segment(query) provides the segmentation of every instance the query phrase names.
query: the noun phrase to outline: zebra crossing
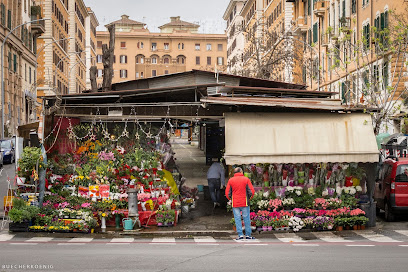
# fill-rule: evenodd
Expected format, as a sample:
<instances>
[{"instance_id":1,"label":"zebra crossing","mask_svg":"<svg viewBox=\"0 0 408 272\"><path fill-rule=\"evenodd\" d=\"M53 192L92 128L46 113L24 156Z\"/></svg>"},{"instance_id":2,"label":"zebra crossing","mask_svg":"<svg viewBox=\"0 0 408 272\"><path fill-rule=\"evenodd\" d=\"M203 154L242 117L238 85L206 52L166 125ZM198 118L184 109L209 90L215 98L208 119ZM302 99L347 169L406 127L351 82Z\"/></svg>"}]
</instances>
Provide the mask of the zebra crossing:
<instances>
[{"instance_id":1,"label":"zebra crossing","mask_svg":"<svg viewBox=\"0 0 408 272\"><path fill-rule=\"evenodd\" d=\"M137 238L126 237L105 239L88 237L72 238L38 237L32 237L28 238L22 237L17 234L12 234L4 233L0 234L0 244L21 245L33 245L51 243L63 246L99 244L114 245L129 245L139 243L154 245L171 245L184 244L207 245L237 244L254 245L285 244L290 244L294 246L317 246L327 244L342 244L348 246L374 246L377 244L399 244L399 246L408 247L408 230L394 230L381 233L371 230L363 230L361 231L335 232L328 231L322 232L279 233L270 233L266 235L254 235L256 239L252 240L235 240L236 236L216 238L209 236L196 236L185 238L165 237L143 238L135 237Z\"/></svg>"}]
</instances>

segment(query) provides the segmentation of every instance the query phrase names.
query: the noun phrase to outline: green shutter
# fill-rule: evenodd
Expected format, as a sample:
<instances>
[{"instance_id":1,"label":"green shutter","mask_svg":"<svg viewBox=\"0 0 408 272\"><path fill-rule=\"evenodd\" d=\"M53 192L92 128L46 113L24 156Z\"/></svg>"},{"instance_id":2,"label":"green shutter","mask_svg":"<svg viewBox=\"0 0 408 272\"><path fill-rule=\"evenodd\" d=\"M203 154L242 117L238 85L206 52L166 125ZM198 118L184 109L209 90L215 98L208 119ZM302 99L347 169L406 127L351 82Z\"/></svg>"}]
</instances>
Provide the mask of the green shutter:
<instances>
[{"instance_id":1,"label":"green shutter","mask_svg":"<svg viewBox=\"0 0 408 272\"><path fill-rule=\"evenodd\" d=\"M311 45L312 43L312 32L310 28L308 31L308 44Z\"/></svg>"},{"instance_id":2,"label":"green shutter","mask_svg":"<svg viewBox=\"0 0 408 272\"><path fill-rule=\"evenodd\" d=\"M8 57L9 70L11 71L12 67L12 55L10 51Z\"/></svg>"},{"instance_id":3,"label":"green shutter","mask_svg":"<svg viewBox=\"0 0 408 272\"><path fill-rule=\"evenodd\" d=\"M1 23L4 27L6 23L6 17L5 6L2 2L1 7Z\"/></svg>"},{"instance_id":4,"label":"green shutter","mask_svg":"<svg viewBox=\"0 0 408 272\"><path fill-rule=\"evenodd\" d=\"M366 42L367 40L366 44L366 48L369 48L370 40L370 24L367 24L366 29L367 29L366 32Z\"/></svg>"},{"instance_id":5,"label":"green shutter","mask_svg":"<svg viewBox=\"0 0 408 272\"><path fill-rule=\"evenodd\" d=\"M343 0L342 3L342 17L346 17L346 8L345 1Z\"/></svg>"},{"instance_id":6,"label":"green shutter","mask_svg":"<svg viewBox=\"0 0 408 272\"><path fill-rule=\"evenodd\" d=\"M318 23L315 23L313 26L313 43L317 43L318 41Z\"/></svg>"},{"instance_id":7,"label":"green shutter","mask_svg":"<svg viewBox=\"0 0 408 272\"><path fill-rule=\"evenodd\" d=\"M17 72L17 56L18 55L14 54L14 64L13 62L14 68L13 66L14 70L13 68L14 72Z\"/></svg>"},{"instance_id":8,"label":"green shutter","mask_svg":"<svg viewBox=\"0 0 408 272\"><path fill-rule=\"evenodd\" d=\"M381 13L380 18L381 16L381 22L380 29L383 30L385 26L385 20L384 13Z\"/></svg>"},{"instance_id":9,"label":"green shutter","mask_svg":"<svg viewBox=\"0 0 408 272\"><path fill-rule=\"evenodd\" d=\"M7 26L10 30L12 26L12 22L11 24L12 21L11 18L12 20L11 15L11 10L8 10L8 22Z\"/></svg>"},{"instance_id":10,"label":"green shutter","mask_svg":"<svg viewBox=\"0 0 408 272\"><path fill-rule=\"evenodd\" d=\"M342 103L345 104L346 102L346 91L345 84L343 81L341 87L342 99Z\"/></svg>"},{"instance_id":11,"label":"green shutter","mask_svg":"<svg viewBox=\"0 0 408 272\"><path fill-rule=\"evenodd\" d=\"M387 11L385 12L384 13L384 28L388 28L388 11Z\"/></svg>"}]
</instances>

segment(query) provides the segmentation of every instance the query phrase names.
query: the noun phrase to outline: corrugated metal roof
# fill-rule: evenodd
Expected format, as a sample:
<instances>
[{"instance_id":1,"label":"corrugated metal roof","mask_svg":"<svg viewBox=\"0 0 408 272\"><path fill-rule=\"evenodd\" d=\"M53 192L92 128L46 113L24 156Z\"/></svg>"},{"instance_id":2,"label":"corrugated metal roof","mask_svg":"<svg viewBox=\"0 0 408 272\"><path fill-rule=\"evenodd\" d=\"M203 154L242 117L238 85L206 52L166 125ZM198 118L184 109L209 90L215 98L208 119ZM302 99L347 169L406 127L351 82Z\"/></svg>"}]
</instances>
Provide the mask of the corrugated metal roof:
<instances>
[{"instance_id":1,"label":"corrugated metal roof","mask_svg":"<svg viewBox=\"0 0 408 272\"><path fill-rule=\"evenodd\" d=\"M319 99L315 98L311 99L291 98L282 98L260 97L204 97L206 98L201 98L201 102L206 103L212 104L235 105L247 105L258 106L273 107L290 108L309 109L326 110L333 111L346 110L345 106L341 105L341 101L333 99Z\"/></svg>"},{"instance_id":2,"label":"corrugated metal roof","mask_svg":"<svg viewBox=\"0 0 408 272\"><path fill-rule=\"evenodd\" d=\"M378 162L378 150L375 137L371 123L371 115L362 113L343 114L333 113L225 113L225 158L228 165L260 163L301 163L356 162Z\"/></svg>"},{"instance_id":3,"label":"corrugated metal roof","mask_svg":"<svg viewBox=\"0 0 408 272\"><path fill-rule=\"evenodd\" d=\"M231 86L225 85L227 86L222 87L220 91L222 93L232 94L233 95L237 93L260 94L277 94L281 96L288 95L295 95L325 97L329 97L338 94L337 92L314 91L294 89L280 88L268 88L258 87L236 86Z\"/></svg>"}]
</instances>

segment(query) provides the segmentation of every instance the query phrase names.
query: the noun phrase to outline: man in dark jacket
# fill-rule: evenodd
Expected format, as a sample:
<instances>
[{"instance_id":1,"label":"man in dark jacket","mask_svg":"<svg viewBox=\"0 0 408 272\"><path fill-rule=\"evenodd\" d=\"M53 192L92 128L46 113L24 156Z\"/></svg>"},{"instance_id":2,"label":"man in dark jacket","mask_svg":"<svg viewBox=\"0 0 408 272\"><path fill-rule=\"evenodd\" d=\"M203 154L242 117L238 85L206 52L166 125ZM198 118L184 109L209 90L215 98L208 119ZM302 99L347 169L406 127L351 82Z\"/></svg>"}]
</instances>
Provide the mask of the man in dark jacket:
<instances>
[{"instance_id":1,"label":"man in dark jacket","mask_svg":"<svg viewBox=\"0 0 408 272\"><path fill-rule=\"evenodd\" d=\"M225 192L228 199L232 201L232 205L238 236L237 240L243 240L244 238L242 228L241 213L244 220L245 228L246 239L256 239L251 236L250 208L249 204L250 200L254 195L255 191L250 179L244 176L242 169L238 167L234 169L234 177L229 180Z\"/></svg>"}]
</instances>

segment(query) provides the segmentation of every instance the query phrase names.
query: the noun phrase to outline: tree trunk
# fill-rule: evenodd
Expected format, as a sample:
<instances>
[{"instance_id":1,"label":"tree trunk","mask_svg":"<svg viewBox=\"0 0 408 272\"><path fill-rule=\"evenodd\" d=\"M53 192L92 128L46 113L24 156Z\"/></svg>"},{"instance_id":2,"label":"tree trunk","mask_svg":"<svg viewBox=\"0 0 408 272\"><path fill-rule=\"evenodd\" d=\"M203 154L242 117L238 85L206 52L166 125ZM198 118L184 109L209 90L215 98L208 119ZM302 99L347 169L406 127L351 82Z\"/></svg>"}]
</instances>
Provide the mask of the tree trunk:
<instances>
[{"instance_id":1,"label":"tree trunk","mask_svg":"<svg viewBox=\"0 0 408 272\"><path fill-rule=\"evenodd\" d=\"M104 67L103 84L103 91L106 91L111 90L112 85L113 69L114 56L115 40L115 25L110 25L107 27L110 34L109 48L105 43L102 47L102 51L103 53L102 58Z\"/></svg>"},{"instance_id":2,"label":"tree trunk","mask_svg":"<svg viewBox=\"0 0 408 272\"><path fill-rule=\"evenodd\" d=\"M91 88L91 92L97 92L97 66L91 66L90 69L90 74Z\"/></svg>"}]
</instances>

